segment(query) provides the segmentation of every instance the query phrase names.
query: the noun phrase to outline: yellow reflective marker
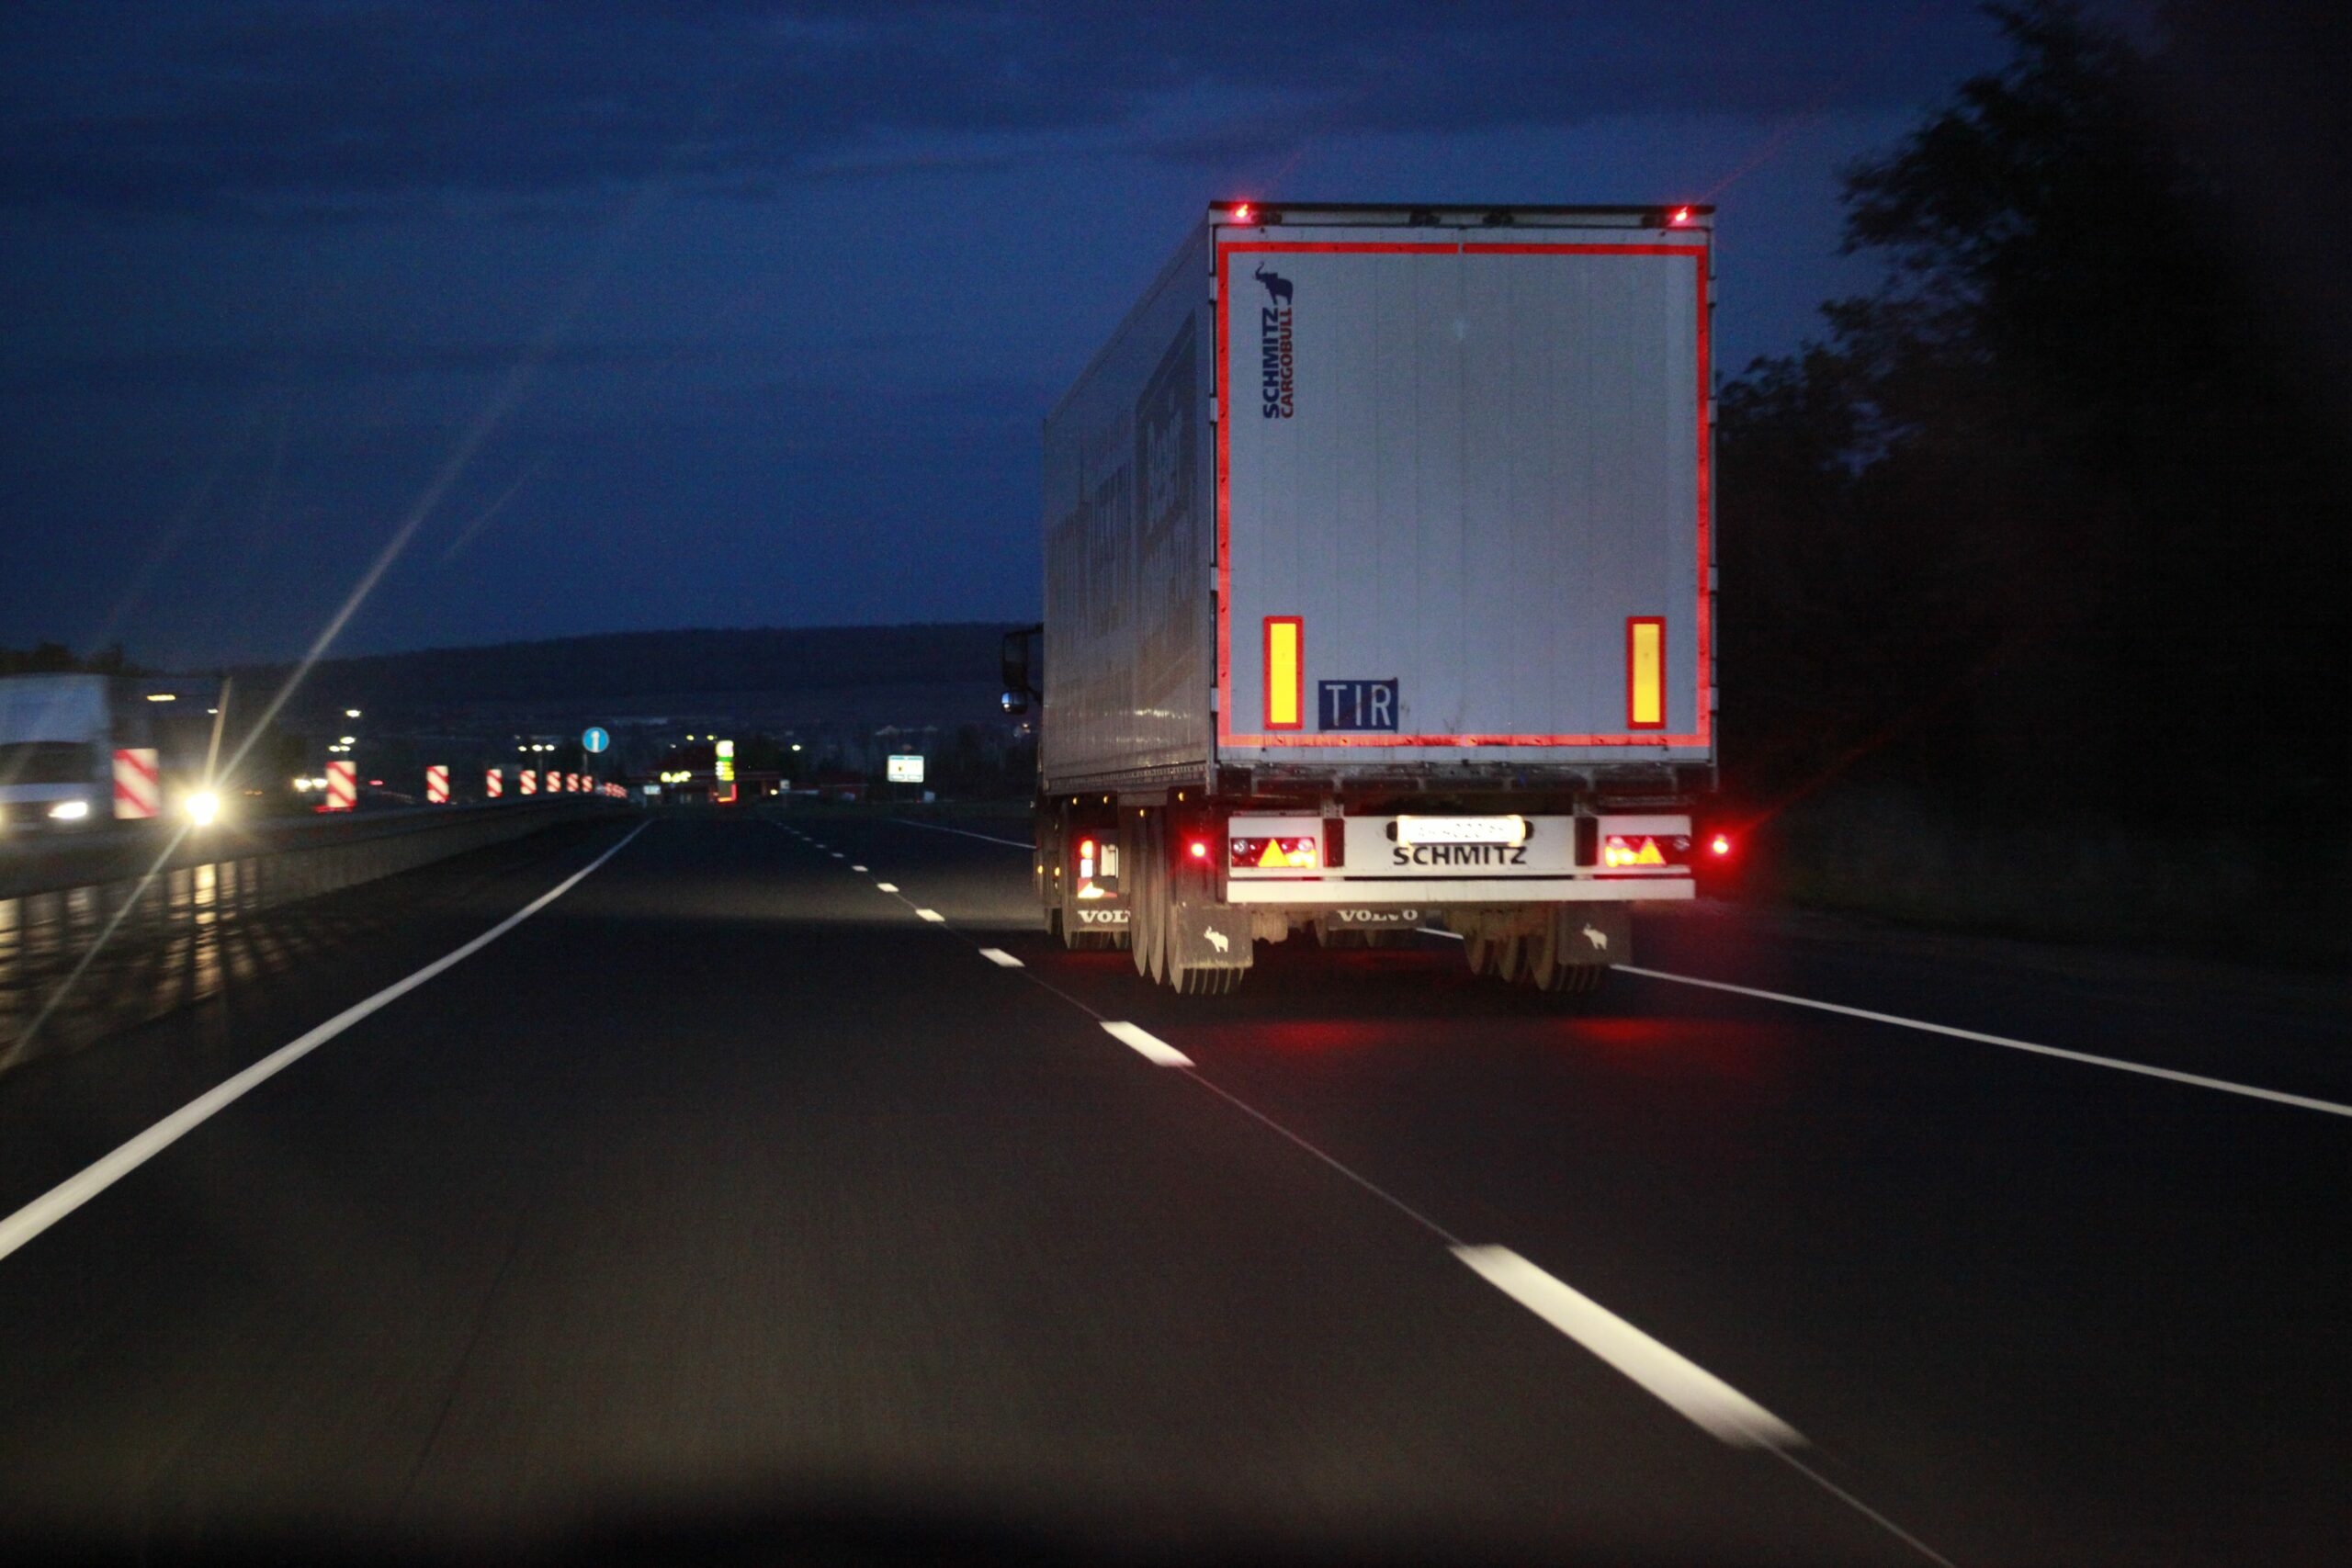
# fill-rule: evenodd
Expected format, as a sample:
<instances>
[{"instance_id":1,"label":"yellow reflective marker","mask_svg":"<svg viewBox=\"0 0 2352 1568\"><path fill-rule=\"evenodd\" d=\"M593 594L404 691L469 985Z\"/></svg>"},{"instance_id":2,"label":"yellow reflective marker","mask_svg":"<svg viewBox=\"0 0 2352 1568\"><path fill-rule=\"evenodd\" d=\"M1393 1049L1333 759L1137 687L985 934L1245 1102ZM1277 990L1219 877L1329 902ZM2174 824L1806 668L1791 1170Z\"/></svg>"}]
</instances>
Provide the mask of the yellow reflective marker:
<instances>
[{"instance_id":1,"label":"yellow reflective marker","mask_svg":"<svg viewBox=\"0 0 2352 1568\"><path fill-rule=\"evenodd\" d=\"M1268 729L1296 729L1302 728L1303 660L1303 624L1297 616L1270 616L1264 621L1265 723Z\"/></svg>"},{"instance_id":2,"label":"yellow reflective marker","mask_svg":"<svg viewBox=\"0 0 2352 1568\"><path fill-rule=\"evenodd\" d=\"M1628 691L1627 703L1627 723L1632 728L1657 728L1665 726L1665 622L1658 617L1630 617L1627 623Z\"/></svg>"}]
</instances>

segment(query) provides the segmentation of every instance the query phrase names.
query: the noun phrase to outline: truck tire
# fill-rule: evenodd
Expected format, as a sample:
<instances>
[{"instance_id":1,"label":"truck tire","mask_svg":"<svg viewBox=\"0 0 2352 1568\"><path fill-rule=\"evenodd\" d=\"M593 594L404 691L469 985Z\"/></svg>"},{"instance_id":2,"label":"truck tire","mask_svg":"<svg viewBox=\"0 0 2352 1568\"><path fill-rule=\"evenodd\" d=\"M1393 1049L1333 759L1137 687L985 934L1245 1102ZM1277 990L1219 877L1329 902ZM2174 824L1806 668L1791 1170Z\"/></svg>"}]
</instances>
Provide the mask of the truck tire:
<instances>
[{"instance_id":1,"label":"truck tire","mask_svg":"<svg viewBox=\"0 0 2352 1568\"><path fill-rule=\"evenodd\" d=\"M1474 973L1491 976L1510 983L1520 977L1522 969L1526 938L1517 934L1499 937L1474 934L1466 937L1464 944L1465 956Z\"/></svg>"}]
</instances>

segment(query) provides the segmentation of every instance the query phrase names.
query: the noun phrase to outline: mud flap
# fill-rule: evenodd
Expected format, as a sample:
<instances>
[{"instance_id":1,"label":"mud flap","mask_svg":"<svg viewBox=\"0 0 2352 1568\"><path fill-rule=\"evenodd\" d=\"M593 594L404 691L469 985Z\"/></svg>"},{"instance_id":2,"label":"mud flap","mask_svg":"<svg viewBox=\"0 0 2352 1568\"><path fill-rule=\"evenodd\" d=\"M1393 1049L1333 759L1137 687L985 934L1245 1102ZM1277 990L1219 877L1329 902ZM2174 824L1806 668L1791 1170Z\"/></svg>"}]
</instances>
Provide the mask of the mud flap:
<instances>
[{"instance_id":1,"label":"mud flap","mask_svg":"<svg viewBox=\"0 0 2352 1568\"><path fill-rule=\"evenodd\" d=\"M1246 970L1251 966L1253 918L1250 909L1223 904L1183 901L1170 907L1170 955L1172 964L1190 969L1221 969Z\"/></svg>"},{"instance_id":2,"label":"mud flap","mask_svg":"<svg viewBox=\"0 0 2352 1568\"><path fill-rule=\"evenodd\" d=\"M1555 963L1571 966L1613 965L1633 963L1631 907L1623 903L1589 903L1553 906L1553 953Z\"/></svg>"}]
</instances>

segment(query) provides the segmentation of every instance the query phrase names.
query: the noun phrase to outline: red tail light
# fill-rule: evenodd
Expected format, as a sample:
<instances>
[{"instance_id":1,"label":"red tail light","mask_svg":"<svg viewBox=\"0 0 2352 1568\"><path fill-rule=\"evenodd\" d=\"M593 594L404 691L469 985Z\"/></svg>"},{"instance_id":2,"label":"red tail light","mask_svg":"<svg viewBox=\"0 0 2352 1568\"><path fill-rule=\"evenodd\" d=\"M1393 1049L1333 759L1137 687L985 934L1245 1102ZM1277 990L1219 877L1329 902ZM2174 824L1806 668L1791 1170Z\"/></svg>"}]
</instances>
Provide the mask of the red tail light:
<instances>
[{"instance_id":1,"label":"red tail light","mask_svg":"<svg viewBox=\"0 0 2352 1568\"><path fill-rule=\"evenodd\" d=\"M1198 861L1205 861L1209 858L1210 847L1208 840L1201 838L1193 838L1187 840L1187 853L1193 859Z\"/></svg>"},{"instance_id":2,"label":"red tail light","mask_svg":"<svg viewBox=\"0 0 2352 1568\"><path fill-rule=\"evenodd\" d=\"M1709 842L1710 852L1718 858L1730 856L1733 849L1733 842L1726 834L1717 833L1712 837Z\"/></svg>"}]
</instances>

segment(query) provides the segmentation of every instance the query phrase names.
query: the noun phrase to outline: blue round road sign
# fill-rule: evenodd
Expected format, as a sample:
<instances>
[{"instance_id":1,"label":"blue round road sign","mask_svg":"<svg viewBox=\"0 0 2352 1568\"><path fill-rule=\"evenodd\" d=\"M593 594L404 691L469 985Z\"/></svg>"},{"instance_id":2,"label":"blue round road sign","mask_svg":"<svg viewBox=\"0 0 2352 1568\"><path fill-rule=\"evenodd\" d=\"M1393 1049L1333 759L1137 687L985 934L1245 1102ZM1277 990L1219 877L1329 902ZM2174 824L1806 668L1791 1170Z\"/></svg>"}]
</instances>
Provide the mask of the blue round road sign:
<instances>
[{"instance_id":1,"label":"blue round road sign","mask_svg":"<svg viewBox=\"0 0 2352 1568\"><path fill-rule=\"evenodd\" d=\"M582 743L585 750L592 754L602 753L609 748L610 737L607 731L600 727L590 727L582 735Z\"/></svg>"}]
</instances>

